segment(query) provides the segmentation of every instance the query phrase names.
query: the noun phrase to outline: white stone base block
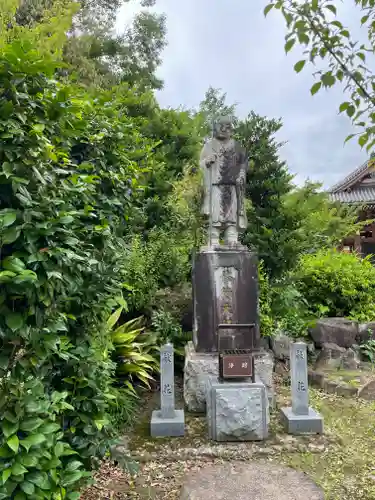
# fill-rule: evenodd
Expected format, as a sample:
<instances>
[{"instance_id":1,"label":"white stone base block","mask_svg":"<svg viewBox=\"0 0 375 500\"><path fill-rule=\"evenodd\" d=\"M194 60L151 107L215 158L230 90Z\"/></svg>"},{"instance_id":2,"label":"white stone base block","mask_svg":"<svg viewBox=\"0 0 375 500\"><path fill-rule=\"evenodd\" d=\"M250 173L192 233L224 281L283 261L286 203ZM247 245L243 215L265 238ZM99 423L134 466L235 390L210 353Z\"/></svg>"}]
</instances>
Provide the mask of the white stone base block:
<instances>
[{"instance_id":1,"label":"white stone base block","mask_svg":"<svg viewBox=\"0 0 375 500\"><path fill-rule=\"evenodd\" d=\"M156 410L152 412L151 424L150 429L150 433L152 437L173 437L184 436L185 426L184 410L175 410L175 417L163 418L160 410Z\"/></svg>"},{"instance_id":2,"label":"white stone base block","mask_svg":"<svg viewBox=\"0 0 375 500\"><path fill-rule=\"evenodd\" d=\"M207 421L209 438L218 441L258 441L266 439L268 435L268 403L264 384L257 383L218 382L212 378L208 378L206 387L207 393Z\"/></svg>"},{"instance_id":3,"label":"white stone base block","mask_svg":"<svg viewBox=\"0 0 375 500\"><path fill-rule=\"evenodd\" d=\"M310 407L307 415L297 415L293 413L292 408L286 407L281 409L281 415L285 429L290 434L323 434L323 419L321 415Z\"/></svg>"},{"instance_id":4,"label":"white stone base block","mask_svg":"<svg viewBox=\"0 0 375 500\"><path fill-rule=\"evenodd\" d=\"M197 353L192 342L188 342L185 348L184 387L184 401L189 412L204 413L206 409L206 385L207 377L217 377L219 372L218 369L218 353ZM268 351L263 351L255 357L255 375L256 381L262 382L266 388L270 409L274 407L274 397L273 374L274 360L272 352Z\"/></svg>"}]
</instances>

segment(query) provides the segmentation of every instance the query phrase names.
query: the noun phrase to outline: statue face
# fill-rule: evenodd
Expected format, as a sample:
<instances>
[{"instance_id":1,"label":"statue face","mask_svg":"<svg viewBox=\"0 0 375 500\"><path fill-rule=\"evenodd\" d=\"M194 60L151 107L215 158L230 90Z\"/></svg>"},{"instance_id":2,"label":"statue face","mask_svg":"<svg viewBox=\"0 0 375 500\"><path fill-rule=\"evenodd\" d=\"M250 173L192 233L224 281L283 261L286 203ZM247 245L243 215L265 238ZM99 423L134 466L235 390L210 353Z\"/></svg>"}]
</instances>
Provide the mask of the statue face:
<instances>
[{"instance_id":1,"label":"statue face","mask_svg":"<svg viewBox=\"0 0 375 500\"><path fill-rule=\"evenodd\" d=\"M214 129L214 136L218 139L222 140L229 139L231 138L233 126L231 121L230 118L224 117L226 118L222 118L216 122Z\"/></svg>"}]
</instances>

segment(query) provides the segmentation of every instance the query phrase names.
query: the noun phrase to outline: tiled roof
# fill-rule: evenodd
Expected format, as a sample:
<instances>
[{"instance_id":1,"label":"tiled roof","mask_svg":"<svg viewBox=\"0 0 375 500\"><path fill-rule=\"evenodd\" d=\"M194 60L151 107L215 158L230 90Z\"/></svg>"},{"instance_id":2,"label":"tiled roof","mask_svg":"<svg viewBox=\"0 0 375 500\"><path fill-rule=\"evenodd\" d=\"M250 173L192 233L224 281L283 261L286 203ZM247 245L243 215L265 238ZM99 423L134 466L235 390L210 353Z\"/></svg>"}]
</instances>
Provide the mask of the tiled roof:
<instances>
[{"instance_id":1,"label":"tiled roof","mask_svg":"<svg viewBox=\"0 0 375 500\"><path fill-rule=\"evenodd\" d=\"M355 183L362 179L369 167L369 163L367 160L365 163L356 169L341 181L336 184L330 189L329 188L329 193L335 193L338 191L342 191L351 187Z\"/></svg>"},{"instance_id":2,"label":"tiled roof","mask_svg":"<svg viewBox=\"0 0 375 500\"><path fill-rule=\"evenodd\" d=\"M334 192L330 191L329 193L331 200L335 201L339 201L345 203L358 203L375 204L375 187L362 187L356 189L344 191L340 191Z\"/></svg>"}]
</instances>

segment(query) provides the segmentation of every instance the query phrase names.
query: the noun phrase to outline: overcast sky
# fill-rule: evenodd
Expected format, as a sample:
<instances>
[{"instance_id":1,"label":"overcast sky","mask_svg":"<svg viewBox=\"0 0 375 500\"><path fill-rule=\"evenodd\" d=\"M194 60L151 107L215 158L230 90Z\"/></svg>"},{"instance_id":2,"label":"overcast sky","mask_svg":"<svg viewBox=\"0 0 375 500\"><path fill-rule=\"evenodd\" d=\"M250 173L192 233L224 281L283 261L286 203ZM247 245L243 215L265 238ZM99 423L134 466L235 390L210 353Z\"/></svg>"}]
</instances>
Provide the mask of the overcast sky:
<instances>
[{"instance_id":1,"label":"overcast sky","mask_svg":"<svg viewBox=\"0 0 375 500\"><path fill-rule=\"evenodd\" d=\"M227 93L229 103L237 102L239 115L245 115L251 110L268 117L282 118L283 126L278 138L289 142L282 148L281 155L287 162L289 169L296 174L296 182L301 183L307 178L323 182L325 187L329 187L363 163L367 157L365 150L361 150L354 139L344 146L345 137L353 131L348 117L338 115L338 107L344 96L339 88L321 92L312 97L309 90L313 82L311 74L312 68L307 66L301 74L294 73L293 66L300 58L297 50L285 55L284 48L285 27L279 11L272 13L265 19L262 11L268 0L157 0L156 11L165 13L167 18L168 46L163 53L163 65L158 72L164 81L164 88L158 95L159 103L164 106L192 108L198 106L209 86L220 88ZM122 31L137 10L138 1L134 0L122 7L118 15L117 30ZM343 8L340 19L352 25L357 11L350 5Z\"/></svg>"}]
</instances>

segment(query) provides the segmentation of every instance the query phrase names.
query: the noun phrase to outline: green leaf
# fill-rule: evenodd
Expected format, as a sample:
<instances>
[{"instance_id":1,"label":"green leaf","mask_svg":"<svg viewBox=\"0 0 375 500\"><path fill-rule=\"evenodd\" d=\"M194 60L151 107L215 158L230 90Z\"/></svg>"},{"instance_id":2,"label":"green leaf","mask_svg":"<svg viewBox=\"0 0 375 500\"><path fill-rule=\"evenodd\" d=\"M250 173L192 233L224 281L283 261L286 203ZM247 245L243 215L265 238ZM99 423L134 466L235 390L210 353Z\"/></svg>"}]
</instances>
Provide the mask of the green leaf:
<instances>
[{"instance_id":1,"label":"green leaf","mask_svg":"<svg viewBox=\"0 0 375 500\"><path fill-rule=\"evenodd\" d=\"M334 85L336 80L335 81L335 77L332 75L333 74L329 72L322 75L321 79L324 86L330 87Z\"/></svg>"},{"instance_id":2,"label":"green leaf","mask_svg":"<svg viewBox=\"0 0 375 500\"><path fill-rule=\"evenodd\" d=\"M19 475L27 473L28 471L24 466L18 463L15 463L12 467L12 474L15 475Z\"/></svg>"},{"instance_id":3,"label":"green leaf","mask_svg":"<svg viewBox=\"0 0 375 500\"><path fill-rule=\"evenodd\" d=\"M7 480L8 480L12 473L11 469L9 468L7 469L5 469L2 474L2 478L3 484L5 484Z\"/></svg>"},{"instance_id":4,"label":"green leaf","mask_svg":"<svg viewBox=\"0 0 375 500\"><path fill-rule=\"evenodd\" d=\"M19 440L17 435L13 435L7 440L7 444L11 450L17 453L19 448Z\"/></svg>"},{"instance_id":5,"label":"green leaf","mask_svg":"<svg viewBox=\"0 0 375 500\"><path fill-rule=\"evenodd\" d=\"M306 63L306 60L301 60L297 62L294 66L294 70L298 73L303 69Z\"/></svg>"},{"instance_id":6,"label":"green leaf","mask_svg":"<svg viewBox=\"0 0 375 500\"><path fill-rule=\"evenodd\" d=\"M324 7L329 10L334 14L336 15L337 14L337 10L335 6L331 4L329 4Z\"/></svg>"},{"instance_id":7,"label":"green leaf","mask_svg":"<svg viewBox=\"0 0 375 500\"><path fill-rule=\"evenodd\" d=\"M345 139L344 143L348 142L350 140L358 134L351 134L349 135L345 138Z\"/></svg>"},{"instance_id":8,"label":"green leaf","mask_svg":"<svg viewBox=\"0 0 375 500\"><path fill-rule=\"evenodd\" d=\"M65 487L73 484L81 479L83 475L83 472L81 471L75 470L77 471L70 472L66 474L64 474L62 481L63 486L65 486Z\"/></svg>"},{"instance_id":9,"label":"green leaf","mask_svg":"<svg viewBox=\"0 0 375 500\"><path fill-rule=\"evenodd\" d=\"M17 217L17 212L12 210L1 210L0 213L0 228L3 227L7 227L11 225L16 221Z\"/></svg>"},{"instance_id":10,"label":"green leaf","mask_svg":"<svg viewBox=\"0 0 375 500\"><path fill-rule=\"evenodd\" d=\"M369 17L369 15L366 15L361 18L361 23L362 25L368 21Z\"/></svg>"},{"instance_id":11,"label":"green leaf","mask_svg":"<svg viewBox=\"0 0 375 500\"><path fill-rule=\"evenodd\" d=\"M6 420L3 420L1 424L1 428L6 439L7 438L16 433L18 429L18 422L14 423L11 423Z\"/></svg>"},{"instance_id":12,"label":"green leaf","mask_svg":"<svg viewBox=\"0 0 375 500\"><path fill-rule=\"evenodd\" d=\"M27 498L24 494L23 492L19 492L15 495L14 500L27 500Z\"/></svg>"},{"instance_id":13,"label":"green leaf","mask_svg":"<svg viewBox=\"0 0 375 500\"><path fill-rule=\"evenodd\" d=\"M313 95L316 94L320 89L322 85L322 82L318 81L320 82L317 82L312 86L310 91L312 96Z\"/></svg>"},{"instance_id":14,"label":"green leaf","mask_svg":"<svg viewBox=\"0 0 375 500\"><path fill-rule=\"evenodd\" d=\"M44 485L45 487L47 480L48 482L48 477L45 473L41 472L34 472L27 474L26 479L26 480L34 484L40 488L44 489Z\"/></svg>"},{"instance_id":15,"label":"green leaf","mask_svg":"<svg viewBox=\"0 0 375 500\"><path fill-rule=\"evenodd\" d=\"M315 13L318 9L318 0L312 0L311 4L311 8Z\"/></svg>"},{"instance_id":16,"label":"green leaf","mask_svg":"<svg viewBox=\"0 0 375 500\"><path fill-rule=\"evenodd\" d=\"M55 455L58 457L62 456L62 455L64 451L64 444L61 442L57 442L59 443L56 443L54 450Z\"/></svg>"},{"instance_id":17,"label":"green leaf","mask_svg":"<svg viewBox=\"0 0 375 500\"><path fill-rule=\"evenodd\" d=\"M16 257L11 256L4 259L3 259L2 263L2 267L6 270L15 272L19 272L24 271L26 267L23 261L20 259Z\"/></svg>"},{"instance_id":18,"label":"green leaf","mask_svg":"<svg viewBox=\"0 0 375 500\"><path fill-rule=\"evenodd\" d=\"M275 5L274 3L271 3L267 5L264 9L264 16L268 16L266 15L273 9Z\"/></svg>"},{"instance_id":19,"label":"green leaf","mask_svg":"<svg viewBox=\"0 0 375 500\"><path fill-rule=\"evenodd\" d=\"M27 437L23 440L20 441L21 446L22 446L28 451L33 446L37 446L42 443L46 440L45 436L41 434L35 434Z\"/></svg>"},{"instance_id":20,"label":"green leaf","mask_svg":"<svg viewBox=\"0 0 375 500\"><path fill-rule=\"evenodd\" d=\"M9 328L13 331L16 331L20 329L24 324L24 320L21 314L17 313L9 313L6 317L6 323Z\"/></svg>"},{"instance_id":21,"label":"green leaf","mask_svg":"<svg viewBox=\"0 0 375 500\"><path fill-rule=\"evenodd\" d=\"M20 429L27 432L32 432L43 424L43 420L39 418L30 418L28 419L23 421L20 425Z\"/></svg>"},{"instance_id":22,"label":"green leaf","mask_svg":"<svg viewBox=\"0 0 375 500\"><path fill-rule=\"evenodd\" d=\"M23 465L26 467L34 467L37 465L38 465L40 459L37 455L33 455L29 453L27 454L22 454L19 458L20 461L22 465Z\"/></svg>"},{"instance_id":23,"label":"green leaf","mask_svg":"<svg viewBox=\"0 0 375 500\"><path fill-rule=\"evenodd\" d=\"M7 446L3 445L0 449L0 458L9 458L13 456L13 454L12 452Z\"/></svg>"},{"instance_id":24,"label":"green leaf","mask_svg":"<svg viewBox=\"0 0 375 500\"><path fill-rule=\"evenodd\" d=\"M290 38L285 44L284 49L285 47L285 52L287 53L292 49L295 44L296 40L295 38Z\"/></svg>"},{"instance_id":25,"label":"green leaf","mask_svg":"<svg viewBox=\"0 0 375 500\"><path fill-rule=\"evenodd\" d=\"M72 460L74 461L69 462L66 468L67 471L73 471L79 469L81 466L82 468L82 463L76 460Z\"/></svg>"},{"instance_id":26,"label":"green leaf","mask_svg":"<svg viewBox=\"0 0 375 500\"><path fill-rule=\"evenodd\" d=\"M358 140L358 144L362 147L368 142L369 138L368 134L365 133L360 136Z\"/></svg>"},{"instance_id":27,"label":"green leaf","mask_svg":"<svg viewBox=\"0 0 375 500\"><path fill-rule=\"evenodd\" d=\"M339 106L339 111L340 113L346 110L350 104L350 102L346 102L348 101L341 103L340 108Z\"/></svg>"},{"instance_id":28,"label":"green leaf","mask_svg":"<svg viewBox=\"0 0 375 500\"><path fill-rule=\"evenodd\" d=\"M74 220L75 219L71 216L64 216L60 218L59 221L60 222L64 224L69 224L73 222Z\"/></svg>"},{"instance_id":29,"label":"green leaf","mask_svg":"<svg viewBox=\"0 0 375 500\"><path fill-rule=\"evenodd\" d=\"M8 178L12 175L13 171L13 168L9 162L4 162L2 165L2 170L6 178Z\"/></svg>"},{"instance_id":30,"label":"green leaf","mask_svg":"<svg viewBox=\"0 0 375 500\"><path fill-rule=\"evenodd\" d=\"M51 422L53 423L48 423L44 425L40 428L40 433L46 434L50 434L55 432L59 430L61 428L59 424L55 423Z\"/></svg>"},{"instance_id":31,"label":"green leaf","mask_svg":"<svg viewBox=\"0 0 375 500\"><path fill-rule=\"evenodd\" d=\"M4 418L10 422L15 423L17 423L19 421L17 416L12 413L13 412L7 411L4 414ZM6 364L7 367L8 363L8 361Z\"/></svg>"},{"instance_id":32,"label":"green leaf","mask_svg":"<svg viewBox=\"0 0 375 500\"><path fill-rule=\"evenodd\" d=\"M35 487L34 484L28 481L23 481L20 486L23 491L28 495L33 495L35 491Z\"/></svg>"},{"instance_id":33,"label":"green leaf","mask_svg":"<svg viewBox=\"0 0 375 500\"><path fill-rule=\"evenodd\" d=\"M354 115L355 111L355 106L351 104L351 106L350 104L346 110L347 115L350 117L352 117Z\"/></svg>"},{"instance_id":34,"label":"green leaf","mask_svg":"<svg viewBox=\"0 0 375 500\"><path fill-rule=\"evenodd\" d=\"M107 325L108 329L112 330L112 329L119 319L123 310L123 307L121 306L111 315L107 321Z\"/></svg>"},{"instance_id":35,"label":"green leaf","mask_svg":"<svg viewBox=\"0 0 375 500\"><path fill-rule=\"evenodd\" d=\"M5 231L0 235L0 239L3 245L4 244L10 244L17 240L19 237L21 233L20 228L16 227L12 227Z\"/></svg>"}]
</instances>

